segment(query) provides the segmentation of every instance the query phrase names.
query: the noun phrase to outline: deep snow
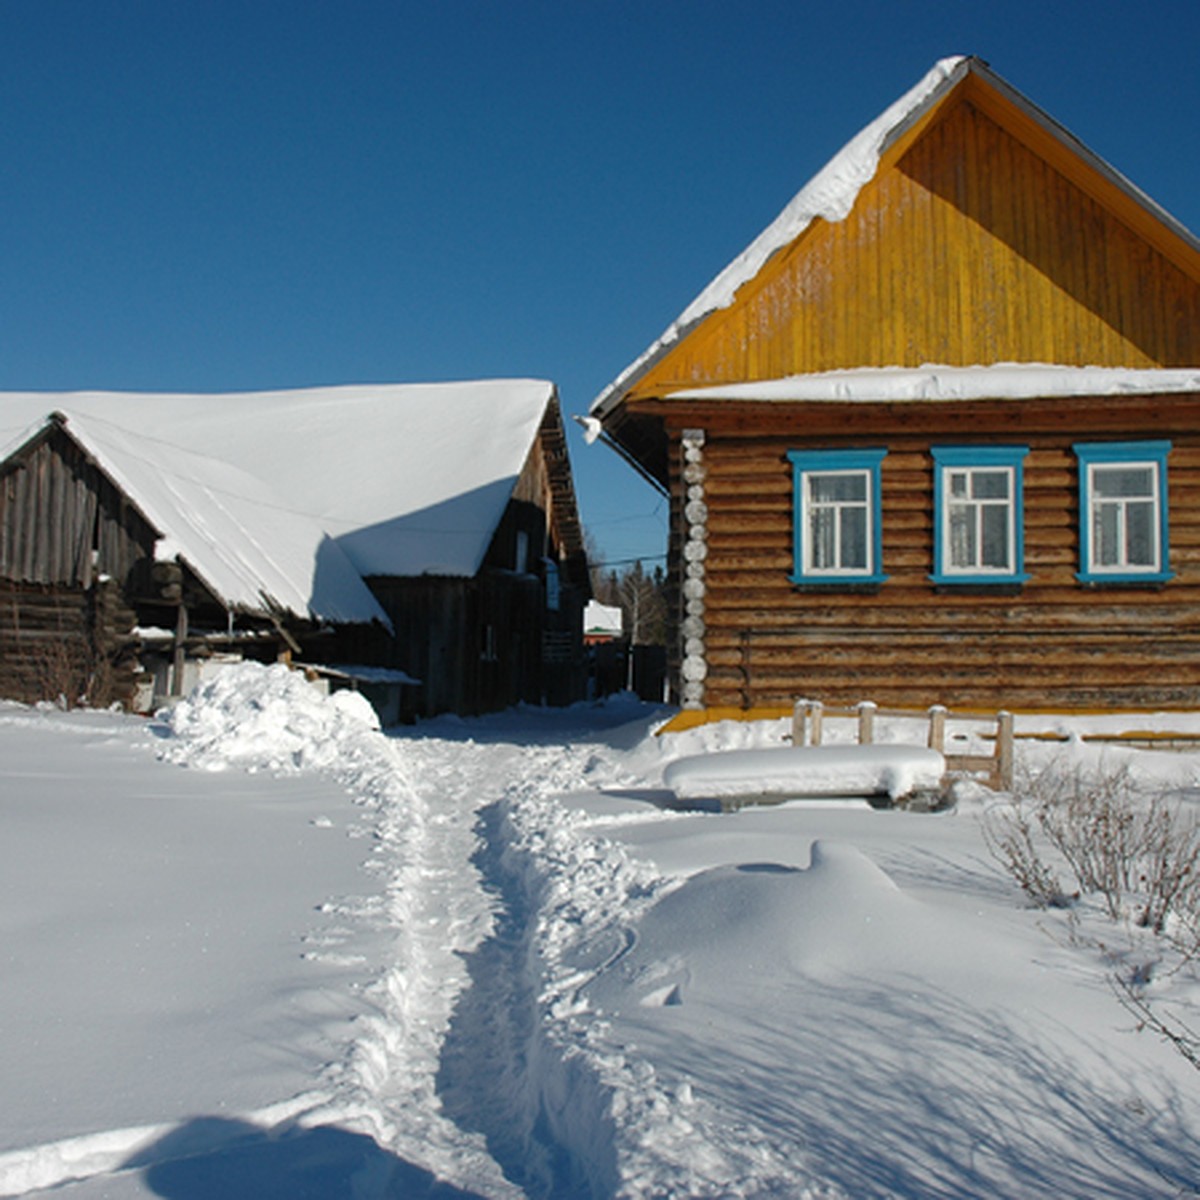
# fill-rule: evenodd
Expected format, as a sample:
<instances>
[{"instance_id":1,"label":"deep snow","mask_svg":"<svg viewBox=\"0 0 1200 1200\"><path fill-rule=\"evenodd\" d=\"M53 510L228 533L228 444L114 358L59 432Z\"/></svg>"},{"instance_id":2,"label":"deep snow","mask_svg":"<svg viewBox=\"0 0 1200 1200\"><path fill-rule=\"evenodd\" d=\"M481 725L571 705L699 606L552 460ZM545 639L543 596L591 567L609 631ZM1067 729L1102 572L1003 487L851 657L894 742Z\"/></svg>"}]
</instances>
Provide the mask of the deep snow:
<instances>
[{"instance_id":1,"label":"deep snow","mask_svg":"<svg viewBox=\"0 0 1200 1200\"><path fill-rule=\"evenodd\" d=\"M936 815L873 811L864 801L809 801L723 814L676 811L663 784L664 767L686 754L781 745L786 723L725 724L654 738L655 712L626 699L562 712L520 711L472 721L443 719L385 736L353 695L329 701L281 668L239 667L210 681L166 722L0 706L0 1032L7 1052L0 1080L0 1194L99 1196L786 1196L791 1197L1176 1196L1200 1184L1196 1072L1116 1003L1095 937L1135 940L1093 914L1033 911L984 848L979 821L991 794L966 787L955 809ZM1120 760L1173 787L1195 783L1197 756L1102 750L1020 742L1021 767L1058 771ZM1185 970L1161 981L1155 998L1195 1014L1196 981ZM880 741L908 739L912 731L881 721Z\"/></svg>"}]
</instances>

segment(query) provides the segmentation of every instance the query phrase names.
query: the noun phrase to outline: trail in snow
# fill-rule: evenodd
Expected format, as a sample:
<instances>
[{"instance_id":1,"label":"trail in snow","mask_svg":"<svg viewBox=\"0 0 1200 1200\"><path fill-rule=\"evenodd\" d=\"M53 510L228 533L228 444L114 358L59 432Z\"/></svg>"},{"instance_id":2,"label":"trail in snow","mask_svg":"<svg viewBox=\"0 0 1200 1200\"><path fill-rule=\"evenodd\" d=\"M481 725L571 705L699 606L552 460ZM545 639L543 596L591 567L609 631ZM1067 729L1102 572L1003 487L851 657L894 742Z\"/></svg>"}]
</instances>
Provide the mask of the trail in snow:
<instances>
[{"instance_id":1,"label":"trail in snow","mask_svg":"<svg viewBox=\"0 0 1200 1200\"><path fill-rule=\"evenodd\" d=\"M735 1121L694 1094L687 1078L665 1079L631 1046L620 1044L582 996L585 985L630 950L640 915L675 885L591 830L586 820L566 810L556 796L586 786L589 775L605 771L603 746L590 741L524 746L445 743L427 739L408 742L408 756L455 765L455 779L443 774L442 803L457 804L451 794L457 787L479 803L478 847L472 862L497 914L491 934L466 958L470 984L459 994L441 1056L437 1085L446 1115L465 1131L478 1131L508 1178L535 1199L560 1196L637 1197L649 1195L746 1197L835 1195L805 1187L795 1145L778 1145L744 1120Z\"/></svg>"}]
</instances>

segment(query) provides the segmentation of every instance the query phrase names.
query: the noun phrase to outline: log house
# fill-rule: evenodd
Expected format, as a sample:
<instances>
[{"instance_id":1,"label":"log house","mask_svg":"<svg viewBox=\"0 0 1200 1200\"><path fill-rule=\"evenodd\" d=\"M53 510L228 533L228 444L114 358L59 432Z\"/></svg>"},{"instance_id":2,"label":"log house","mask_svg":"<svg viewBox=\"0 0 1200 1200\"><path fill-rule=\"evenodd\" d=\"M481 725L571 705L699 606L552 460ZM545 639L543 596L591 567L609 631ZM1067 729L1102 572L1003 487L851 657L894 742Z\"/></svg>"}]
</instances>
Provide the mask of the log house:
<instances>
[{"instance_id":1,"label":"log house","mask_svg":"<svg viewBox=\"0 0 1200 1200\"><path fill-rule=\"evenodd\" d=\"M867 699L892 707L1135 708L1194 706L1200 698L1200 244L1192 234L975 57L945 60L852 142L592 405L593 429L669 495L673 692L687 710L784 710L799 696L838 705Z\"/></svg>"}]
</instances>

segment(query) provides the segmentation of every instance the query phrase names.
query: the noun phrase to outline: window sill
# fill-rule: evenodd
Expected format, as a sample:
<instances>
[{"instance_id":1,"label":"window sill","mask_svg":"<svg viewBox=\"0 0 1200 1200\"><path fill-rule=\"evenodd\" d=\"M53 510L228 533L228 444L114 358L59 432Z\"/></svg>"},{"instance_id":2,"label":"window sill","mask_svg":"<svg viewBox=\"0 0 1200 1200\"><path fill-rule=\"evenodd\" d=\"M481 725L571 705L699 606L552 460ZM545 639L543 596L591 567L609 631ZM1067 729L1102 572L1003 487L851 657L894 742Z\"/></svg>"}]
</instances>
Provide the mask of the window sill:
<instances>
[{"instance_id":1,"label":"window sill","mask_svg":"<svg viewBox=\"0 0 1200 1200\"><path fill-rule=\"evenodd\" d=\"M809 593L851 593L872 594L877 593L888 577L884 575L828 577L802 576L788 576L794 590Z\"/></svg>"},{"instance_id":2,"label":"window sill","mask_svg":"<svg viewBox=\"0 0 1200 1200\"><path fill-rule=\"evenodd\" d=\"M1158 590L1176 576L1174 571L1128 574L1092 574L1081 572L1076 573L1076 579L1084 588L1098 590L1110 588L1144 588Z\"/></svg>"},{"instance_id":3,"label":"window sill","mask_svg":"<svg viewBox=\"0 0 1200 1200\"><path fill-rule=\"evenodd\" d=\"M932 574L927 577L938 591L969 590L986 593L1004 591L1015 594L1021 590L1023 586L1032 577L1027 573L1006 575L954 575Z\"/></svg>"}]
</instances>

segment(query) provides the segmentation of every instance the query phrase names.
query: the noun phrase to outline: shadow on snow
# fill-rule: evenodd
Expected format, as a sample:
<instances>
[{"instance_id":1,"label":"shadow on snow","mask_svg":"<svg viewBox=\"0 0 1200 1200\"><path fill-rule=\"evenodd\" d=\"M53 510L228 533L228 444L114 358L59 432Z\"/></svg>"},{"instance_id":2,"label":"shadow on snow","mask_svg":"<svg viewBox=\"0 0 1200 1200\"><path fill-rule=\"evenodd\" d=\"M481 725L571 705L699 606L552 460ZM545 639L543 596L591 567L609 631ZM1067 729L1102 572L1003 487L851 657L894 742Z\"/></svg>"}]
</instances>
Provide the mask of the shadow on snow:
<instances>
[{"instance_id":1,"label":"shadow on snow","mask_svg":"<svg viewBox=\"0 0 1200 1200\"><path fill-rule=\"evenodd\" d=\"M475 1194L437 1180L431 1173L384 1150L371 1137L330 1126L268 1130L243 1121L217 1117L198 1117L182 1125L122 1164L124 1170L141 1170L147 1189L167 1200L351 1200L482 1200Z\"/></svg>"}]
</instances>

